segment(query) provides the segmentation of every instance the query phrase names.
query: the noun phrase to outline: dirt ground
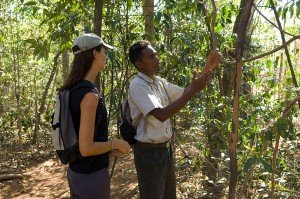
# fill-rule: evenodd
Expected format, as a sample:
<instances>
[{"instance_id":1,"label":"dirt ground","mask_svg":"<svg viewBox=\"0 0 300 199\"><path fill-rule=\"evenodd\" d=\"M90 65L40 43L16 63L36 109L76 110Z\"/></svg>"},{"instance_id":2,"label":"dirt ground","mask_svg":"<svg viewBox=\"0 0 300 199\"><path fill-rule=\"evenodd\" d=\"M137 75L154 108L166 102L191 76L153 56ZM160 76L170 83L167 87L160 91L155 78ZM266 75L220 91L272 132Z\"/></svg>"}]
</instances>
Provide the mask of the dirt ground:
<instances>
[{"instance_id":1,"label":"dirt ground","mask_svg":"<svg viewBox=\"0 0 300 199\"><path fill-rule=\"evenodd\" d=\"M20 173L23 175L23 179L17 179L0 182L0 198L32 199L37 198L69 198L68 184L66 178L66 172L67 166L60 163L52 152L39 158L33 157L28 159L27 165L19 164L23 161L17 161L15 168L13 163L5 161L7 157L1 158L3 159L1 167L1 174L10 173ZM119 199L136 198L138 194L137 183L132 154L117 159L117 163L115 167L113 177L111 183L111 199ZM114 160L112 157L110 166L112 167ZM3 164L9 164L9 169L7 166Z\"/></svg>"},{"instance_id":2,"label":"dirt ground","mask_svg":"<svg viewBox=\"0 0 300 199\"><path fill-rule=\"evenodd\" d=\"M68 184L66 178L66 172L67 166L60 163L55 153L51 147L42 147L38 148L35 146L0 146L0 175L11 174L22 174L23 178L5 181L0 182L0 199L13 198L20 199L55 198L69 198ZM199 151L191 143L185 146L185 151L194 159L186 159L177 147L175 155L176 155L177 193L177 197L181 199L186 199L213 198L212 195L208 195L203 190L202 182L207 180L202 174L199 165L201 161L199 158ZM117 159L111 183L111 199L139 199L138 187L135 169L133 159L133 153ZM114 161L114 157L110 162L110 172ZM195 166L191 167L191 160Z\"/></svg>"}]
</instances>

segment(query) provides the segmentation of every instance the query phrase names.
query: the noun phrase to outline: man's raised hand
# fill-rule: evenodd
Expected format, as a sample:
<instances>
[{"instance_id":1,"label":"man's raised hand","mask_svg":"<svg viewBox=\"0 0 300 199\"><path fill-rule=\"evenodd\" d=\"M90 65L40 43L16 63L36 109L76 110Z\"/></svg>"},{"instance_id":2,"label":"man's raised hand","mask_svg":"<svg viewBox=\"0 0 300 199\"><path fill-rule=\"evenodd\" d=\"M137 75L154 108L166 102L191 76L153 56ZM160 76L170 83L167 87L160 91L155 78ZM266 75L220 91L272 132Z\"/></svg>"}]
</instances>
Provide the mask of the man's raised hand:
<instances>
[{"instance_id":1,"label":"man's raised hand","mask_svg":"<svg viewBox=\"0 0 300 199\"><path fill-rule=\"evenodd\" d=\"M205 65L201 73L202 74L204 74L208 72L209 71L213 71L218 65L221 59L221 56L219 52L217 51L211 51L208 56L206 60Z\"/></svg>"}]
</instances>

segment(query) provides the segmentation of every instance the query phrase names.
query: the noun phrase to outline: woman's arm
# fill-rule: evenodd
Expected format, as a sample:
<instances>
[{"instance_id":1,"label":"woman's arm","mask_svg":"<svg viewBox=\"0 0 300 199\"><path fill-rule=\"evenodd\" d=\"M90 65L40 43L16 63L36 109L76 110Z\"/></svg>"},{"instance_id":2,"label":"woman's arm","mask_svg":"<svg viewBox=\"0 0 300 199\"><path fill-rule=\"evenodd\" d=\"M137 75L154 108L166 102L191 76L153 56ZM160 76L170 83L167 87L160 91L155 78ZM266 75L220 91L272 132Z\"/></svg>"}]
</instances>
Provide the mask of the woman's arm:
<instances>
[{"instance_id":1,"label":"woman's arm","mask_svg":"<svg viewBox=\"0 0 300 199\"><path fill-rule=\"evenodd\" d=\"M123 153L127 153L130 151L130 147L128 143L122 140L117 139L106 142L93 142L94 136L94 132L96 112L97 107L98 103L98 97L96 93L90 92L85 95L80 105L81 111L81 115L79 133L79 149L82 156L89 156L102 154L110 151L116 149Z\"/></svg>"}]
</instances>

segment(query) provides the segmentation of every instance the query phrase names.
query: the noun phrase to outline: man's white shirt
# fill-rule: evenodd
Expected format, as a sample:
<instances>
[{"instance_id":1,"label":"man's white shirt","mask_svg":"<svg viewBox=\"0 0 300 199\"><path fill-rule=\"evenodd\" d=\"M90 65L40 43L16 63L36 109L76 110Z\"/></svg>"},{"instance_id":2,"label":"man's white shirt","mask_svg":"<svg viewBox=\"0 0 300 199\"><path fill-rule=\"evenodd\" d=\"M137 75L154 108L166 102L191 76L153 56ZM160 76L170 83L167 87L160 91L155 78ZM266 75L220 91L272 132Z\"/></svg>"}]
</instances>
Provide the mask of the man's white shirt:
<instances>
[{"instance_id":1,"label":"man's white shirt","mask_svg":"<svg viewBox=\"0 0 300 199\"><path fill-rule=\"evenodd\" d=\"M162 108L173 102L183 95L184 89L176 85L170 83L161 77L155 76L153 80L143 73L139 72L137 76L132 80L129 86L128 99L129 104L131 112L131 116L133 120L133 124L137 129L137 134L135 137L138 141L142 142L153 143L162 143L168 141L172 136L172 129L170 123L170 119L168 119L164 122L160 121L153 116L149 114L149 113L156 108Z\"/></svg>"}]
</instances>

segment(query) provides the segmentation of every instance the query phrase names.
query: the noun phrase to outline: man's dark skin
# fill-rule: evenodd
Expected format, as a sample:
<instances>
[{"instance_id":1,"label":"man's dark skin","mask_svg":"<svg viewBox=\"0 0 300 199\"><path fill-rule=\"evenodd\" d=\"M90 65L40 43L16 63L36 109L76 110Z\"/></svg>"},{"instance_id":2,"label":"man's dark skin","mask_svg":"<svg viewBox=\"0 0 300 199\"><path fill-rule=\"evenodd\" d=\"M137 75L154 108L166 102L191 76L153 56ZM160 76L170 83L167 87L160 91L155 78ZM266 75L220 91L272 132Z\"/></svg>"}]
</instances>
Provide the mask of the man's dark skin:
<instances>
[{"instance_id":1,"label":"man's dark skin","mask_svg":"<svg viewBox=\"0 0 300 199\"><path fill-rule=\"evenodd\" d=\"M189 102L194 95L205 88L209 83L211 79L211 70L203 74L200 72L200 76L197 76L197 72L195 72L191 83L184 91L181 97L175 101L165 107L161 108L156 108L149 113L150 114L163 123L165 121L178 112ZM154 79L155 74L160 70L160 62L156 52L152 46L148 45L147 47L142 50L142 54L141 58L136 61L135 65L139 70L141 72L149 77L149 78ZM220 54L216 51L209 53L206 62L205 67L214 68L219 63L220 59Z\"/></svg>"}]
</instances>

